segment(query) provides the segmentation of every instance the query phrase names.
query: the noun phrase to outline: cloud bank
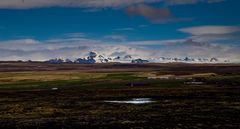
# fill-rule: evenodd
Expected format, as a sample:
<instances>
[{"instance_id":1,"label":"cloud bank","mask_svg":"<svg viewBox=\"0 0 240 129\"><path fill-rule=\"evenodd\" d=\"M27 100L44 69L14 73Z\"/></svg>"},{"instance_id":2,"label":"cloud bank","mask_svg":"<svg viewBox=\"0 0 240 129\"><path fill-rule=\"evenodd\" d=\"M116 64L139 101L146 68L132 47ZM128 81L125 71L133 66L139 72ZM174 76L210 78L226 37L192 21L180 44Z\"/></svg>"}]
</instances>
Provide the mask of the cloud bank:
<instances>
[{"instance_id":1,"label":"cloud bank","mask_svg":"<svg viewBox=\"0 0 240 129\"><path fill-rule=\"evenodd\" d=\"M211 3L221 2L225 0L1 0L0 3L0 8L3 9L28 9L35 8L54 7L72 7L91 8L118 8L130 6L135 4L150 3L162 2L166 4L166 5L170 5L189 4L195 4L200 2Z\"/></svg>"},{"instance_id":2,"label":"cloud bank","mask_svg":"<svg viewBox=\"0 0 240 129\"><path fill-rule=\"evenodd\" d=\"M142 16L153 21L167 21L173 19L174 17L170 10L167 8L157 8L142 4L138 4L140 5L129 6L131 7L126 8L126 12L131 15L137 15Z\"/></svg>"},{"instance_id":3,"label":"cloud bank","mask_svg":"<svg viewBox=\"0 0 240 129\"><path fill-rule=\"evenodd\" d=\"M187 56L194 58L210 58L215 57L224 60L228 59L232 62L240 62L240 46L229 46L218 44L199 42L191 40L180 39L178 40L167 40L139 41L107 43L102 41L89 39L80 38L75 40L68 39L64 39L41 41L30 39L15 40L3 41L0 42L0 60L27 60L44 61L53 58L68 58L73 59L86 57L91 50L107 57L112 57L130 55L135 58L139 58L151 60L157 59L160 57L172 57L183 58ZM151 46L155 46L154 48Z\"/></svg>"},{"instance_id":4,"label":"cloud bank","mask_svg":"<svg viewBox=\"0 0 240 129\"><path fill-rule=\"evenodd\" d=\"M192 27L179 29L179 31L191 34L192 35L198 35L213 34L227 34L236 32L240 32L240 26L200 26L196 27Z\"/></svg>"},{"instance_id":5,"label":"cloud bank","mask_svg":"<svg viewBox=\"0 0 240 129\"><path fill-rule=\"evenodd\" d=\"M165 3L168 5L176 5L191 4L196 4L201 2L208 3L217 3L225 1L226 0L165 0Z\"/></svg>"},{"instance_id":6,"label":"cloud bank","mask_svg":"<svg viewBox=\"0 0 240 129\"><path fill-rule=\"evenodd\" d=\"M190 34L192 39L194 39L200 41L214 41L227 40L231 40L240 41L240 33L239 35L240 30L240 26L218 26L211 25L207 26L203 26L191 27L178 29L178 31Z\"/></svg>"},{"instance_id":7,"label":"cloud bank","mask_svg":"<svg viewBox=\"0 0 240 129\"><path fill-rule=\"evenodd\" d=\"M161 0L3 0L5 1L0 1L0 8L20 9L38 8L47 7L73 7L92 8L108 8L108 7L112 8L125 7L133 4L144 3L149 3L163 1Z\"/></svg>"}]
</instances>

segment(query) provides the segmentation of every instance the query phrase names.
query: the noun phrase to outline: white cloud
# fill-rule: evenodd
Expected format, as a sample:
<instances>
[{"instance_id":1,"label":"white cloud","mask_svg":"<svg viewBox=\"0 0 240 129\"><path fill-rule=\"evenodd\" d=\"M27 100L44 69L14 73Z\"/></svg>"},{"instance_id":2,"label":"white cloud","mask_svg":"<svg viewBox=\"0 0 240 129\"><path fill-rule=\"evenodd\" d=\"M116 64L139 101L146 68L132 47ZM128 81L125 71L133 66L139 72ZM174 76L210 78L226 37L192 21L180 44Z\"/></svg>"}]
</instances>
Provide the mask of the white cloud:
<instances>
[{"instance_id":1,"label":"white cloud","mask_svg":"<svg viewBox=\"0 0 240 129\"><path fill-rule=\"evenodd\" d=\"M192 36L189 38L196 40L200 42L204 42L219 41L224 41L231 42L229 41L234 42L239 42L240 40L240 35L238 34L208 34L204 35L200 35Z\"/></svg>"},{"instance_id":2,"label":"white cloud","mask_svg":"<svg viewBox=\"0 0 240 129\"><path fill-rule=\"evenodd\" d=\"M68 33L66 34L63 35L70 38L79 38L86 37L86 34L84 33Z\"/></svg>"},{"instance_id":3,"label":"white cloud","mask_svg":"<svg viewBox=\"0 0 240 129\"><path fill-rule=\"evenodd\" d=\"M194 4L199 2L199 0L167 0L166 3L167 5L171 5L182 4Z\"/></svg>"},{"instance_id":4,"label":"white cloud","mask_svg":"<svg viewBox=\"0 0 240 129\"><path fill-rule=\"evenodd\" d=\"M139 28L144 28L148 27L148 25L138 25Z\"/></svg>"},{"instance_id":5,"label":"white cloud","mask_svg":"<svg viewBox=\"0 0 240 129\"><path fill-rule=\"evenodd\" d=\"M182 21L186 21L193 20L190 18L179 18L175 16L174 15L169 8L159 8L151 6L144 4L138 4L136 5L128 6L125 10L125 11L128 15L137 16L143 16L145 18L150 20L155 23L162 23L171 22Z\"/></svg>"},{"instance_id":6,"label":"white cloud","mask_svg":"<svg viewBox=\"0 0 240 129\"><path fill-rule=\"evenodd\" d=\"M0 1L0 8L4 8L23 9L35 8L44 7L51 7L55 6L62 7L74 7L91 8L100 8L115 7L115 8L127 6L134 4L141 3L149 3L161 1L163 0L5 0L3 1L4 0Z\"/></svg>"},{"instance_id":7,"label":"white cloud","mask_svg":"<svg viewBox=\"0 0 240 129\"><path fill-rule=\"evenodd\" d=\"M222 2L224 0L1 0L0 3L0 8L11 9L28 9L33 8L52 7L72 7L91 8L115 8L124 7L136 4L144 3L148 3L163 2L169 5L184 4L194 4L199 2L214 3L218 2Z\"/></svg>"},{"instance_id":8,"label":"white cloud","mask_svg":"<svg viewBox=\"0 0 240 129\"><path fill-rule=\"evenodd\" d=\"M125 41L126 40L126 36L122 35L118 35L114 34L112 35L108 35L104 36L105 39L112 40L121 41Z\"/></svg>"},{"instance_id":9,"label":"white cloud","mask_svg":"<svg viewBox=\"0 0 240 129\"><path fill-rule=\"evenodd\" d=\"M95 40L89 39L78 39L80 40L74 39L75 40L69 39L53 39L42 42L36 40L30 39L24 39L22 40L17 40L1 41L0 44L0 60L35 60L40 61L47 60L51 58L70 58L72 59L82 57L86 57L89 52L92 51L98 52L100 54L109 56L113 53L116 52L120 52L124 51L139 58L140 54L144 54L142 56L144 59L148 54L146 53L147 49L145 51L144 48L127 46L128 45L107 44L102 41Z\"/></svg>"},{"instance_id":10,"label":"white cloud","mask_svg":"<svg viewBox=\"0 0 240 129\"><path fill-rule=\"evenodd\" d=\"M73 59L81 57L86 57L89 52L92 51L96 52L99 54L109 57L116 56L116 53L121 54L120 56L128 54L135 58L149 59L153 58L166 57L176 57L183 58L187 56L199 58L197 57L209 58L214 57L222 59L229 59L235 62L240 62L240 46L235 46L205 43L188 40L187 41L183 39L175 40L138 41L109 43L98 40L86 39L81 39L72 41L71 39L62 39L55 40L39 41L31 39L25 39L21 40L0 41L0 60L35 60L42 61L47 60L51 58L68 58ZM152 47L152 45L163 45L160 47Z\"/></svg>"},{"instance_id":11,"label":"white cloud","mask_svg":"<svg viewBox=\"0 0 240 129\"><path fill-rule=\"evenodd\" d=\"M190 34L191 35L190 38L196 40L200 42L220 41L229 40L227 41L231 40L240 41L240 36L239 34L240 30L240 26L196 26L198 27L194 27L184 28L178 29L178 31Z\"/></svg>"},{"instance_id":12,"label":"white cloud","mask_svg":"<svg viewBox=\"0 0 240 129\"><path fill-rule=\"evenodd\" d=\"M179 31L191 34L192 35L200 35L215 34L227 34L236 32L240 32L240 26L200 26L196 27L192 27L179 29Z\"/></svg>"},{"instance_id":13,"label":"white cloud","mask_svg":"<svg viewBox=\"0 0 240 129\"><path fill-rule=\"evenodd\" d=\"M185 41L185 39L176 39L172 40L154 40L140 41L134 41L124 42L120 44L133 45L143 46L156 45L163 45L161 46L168 45L175 45Z\"/></svg>"},{"instance_id":14,"label":"white cloud","mask_svg":"<svg viewBox=\"0 0 240 129\"><path fill-rule=\"evenodd\" d=\"M137 15L142 16L153 21L164 21L169 20L173 18L174 18L174 17L171 11L167 8L159 8L153 7L143 4L137 4L139 5L129 6L130 7L126 8L126 12L130 15Z\"/></svg>"},{"instance_id":15,"label":"white cloud","mask_svg":"<svg viewBox=\"0 0 240 129\"><path fill-rule=\"evenodd\" d=\"M113 30L120 31L132 31L136 29L129 27L125 27L127 28L118 28Z\"/></svg>"},{"instance_id":16,"label":"white cloud","mask_svg":"<svg viewBox=\"0 0 240 129\"><path fill-rule=\"evenodd\" d=\"M196 4L201 2L206 3L217 3L222 2L227 0L165 0L165 3L168 5L176 5L191 4Z\"/></svg>"},{"instance_id":17,"label":"white cloud","mask_svg":"<svg viewBox=\"0 0 240 129\"><path fill-rule=\"evenodd\" d=\"M190 40L185 40L187 41L181 42L180 41L179 45L173 46L168 46L161 48L157 51L156 51L155 55L160 55L168 57L180 57L180 58L185 56L189 57L198 58L208 58L215 57L222 60L226 60L228 59L232 62L240 62L240 50L239 52L240 46L234 46L218 44L214 43L210 43L198 42Z\"/></svg>"}]
</instances>

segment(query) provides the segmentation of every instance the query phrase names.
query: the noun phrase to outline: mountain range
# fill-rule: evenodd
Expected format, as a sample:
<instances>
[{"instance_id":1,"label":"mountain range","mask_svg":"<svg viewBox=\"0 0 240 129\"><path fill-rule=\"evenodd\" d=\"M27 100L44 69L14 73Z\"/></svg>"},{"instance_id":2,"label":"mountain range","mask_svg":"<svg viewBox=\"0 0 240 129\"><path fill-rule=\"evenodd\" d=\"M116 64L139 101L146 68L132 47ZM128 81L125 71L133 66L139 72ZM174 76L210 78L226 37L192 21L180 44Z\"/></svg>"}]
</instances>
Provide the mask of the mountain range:
<instances>
[{"instance_id":1,"label":"mountain range","mask_svg":"<svg viewBox=\"0 0 240 129\"><path fill-rule=\"evenodd\" d=\"M139 58L135 58L131 55L118 56L112 57L107 57L100 54L98 54L95 52L89 52L88 56L83 58L69 59L63 59L59 58L51 59L44 62L55 63L64 63L62 62L71 63L108 63L112 62L123 63L169 63L174 62L193 63L230 63L230 60L221 60L217 58L214 57L210 58L196 58L186 57L182 58L170 57L162 57L146 59Z\"/></svg>"}]
</instances>

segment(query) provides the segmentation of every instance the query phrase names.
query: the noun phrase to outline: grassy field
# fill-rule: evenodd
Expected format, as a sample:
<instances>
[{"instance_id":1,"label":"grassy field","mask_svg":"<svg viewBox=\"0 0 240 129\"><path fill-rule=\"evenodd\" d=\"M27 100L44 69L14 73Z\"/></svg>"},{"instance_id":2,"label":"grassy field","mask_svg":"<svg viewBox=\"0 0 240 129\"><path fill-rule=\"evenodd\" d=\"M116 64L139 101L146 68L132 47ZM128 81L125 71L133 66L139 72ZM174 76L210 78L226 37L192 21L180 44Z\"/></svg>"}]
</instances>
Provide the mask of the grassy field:
<instances>
[{"instance_id":1,"label":"grassy field","mask_svg":"<svg viewBox=\"0 0 240 129\"><path fill-rule=\"evenodd\" d=\"M56 64L34 63L0 63L0 128L6 129L11 128L24 129L28 128L49 129L67 129L90 128L120 128L118 129L131 128L137 129L146 128L166 128L171 129L184 128L196 128L207 129L211 128L234 129L240 128L240 65L224 65L204 64L206 65L176 64L73 64ZM109 103L105 101L113 101L130 100L134 98L148 98L152 100L152 103L142 104L120 103ZM203 83L199 85L193 84L186 84L185 82L193 81L196 78L204 78ZM167 75L171 77L167 79L161 79L161 77ZM155 77L158 79L147 79L150 77Z\"/></svg>"}]
</instances>

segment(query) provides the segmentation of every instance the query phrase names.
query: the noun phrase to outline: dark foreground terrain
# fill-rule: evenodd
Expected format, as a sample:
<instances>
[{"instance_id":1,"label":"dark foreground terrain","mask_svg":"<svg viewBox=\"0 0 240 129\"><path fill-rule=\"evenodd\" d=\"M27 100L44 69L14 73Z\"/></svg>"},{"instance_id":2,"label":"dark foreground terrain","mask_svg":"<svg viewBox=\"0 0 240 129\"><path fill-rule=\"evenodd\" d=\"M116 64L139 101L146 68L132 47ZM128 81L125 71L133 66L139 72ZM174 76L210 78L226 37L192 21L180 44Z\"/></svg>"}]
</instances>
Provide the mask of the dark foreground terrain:
<instances>
[{"instance_id":1,"label":"dark foreground terrain","mask_svg":"<svg viewBox=\"0 0 240 129\"><path fill-rule=\"evenodd\" d=\"M140 64L61 64L29 63L3 62L0 65L0 129L26 129L30 128L43 129L65 129L100 128L109 128L122 129L126 128L141 129L154 129L158 128L167 129L192 129L196 128L203 129L236 129L240 128L240 65L234 64ZM132 103L128 100L152 100L147 103Z\"/></svg>"}]
</instances>

